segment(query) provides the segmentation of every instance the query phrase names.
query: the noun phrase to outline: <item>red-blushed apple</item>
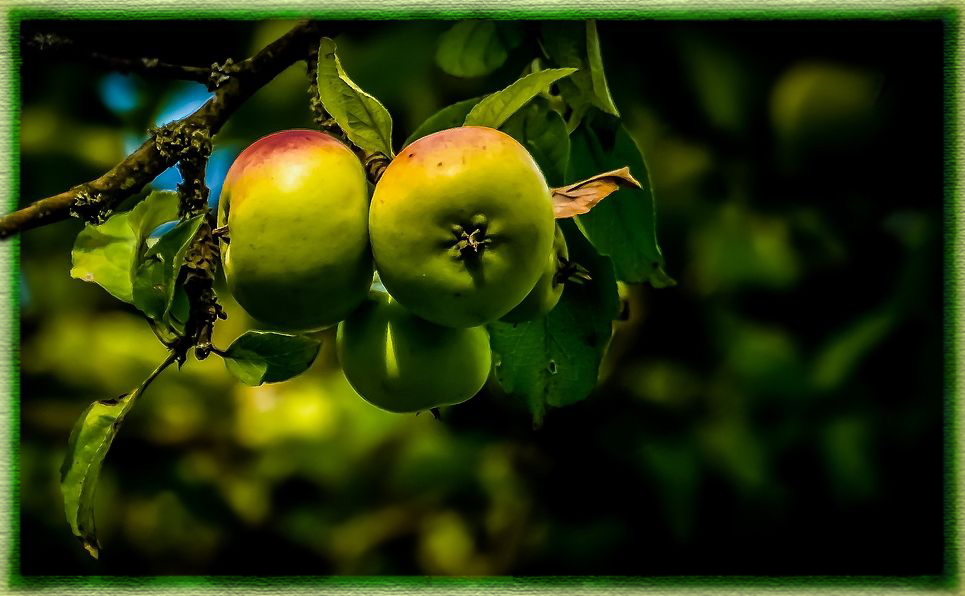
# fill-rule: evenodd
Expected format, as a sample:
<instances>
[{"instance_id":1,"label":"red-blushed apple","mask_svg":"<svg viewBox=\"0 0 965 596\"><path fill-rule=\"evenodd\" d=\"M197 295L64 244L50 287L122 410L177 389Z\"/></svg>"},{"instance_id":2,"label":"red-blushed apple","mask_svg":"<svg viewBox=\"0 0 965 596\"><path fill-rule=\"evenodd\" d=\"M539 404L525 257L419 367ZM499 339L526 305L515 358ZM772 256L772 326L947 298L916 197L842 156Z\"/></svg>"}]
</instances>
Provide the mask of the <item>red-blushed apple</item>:
<instances>
[{"instance_id":1,"label":"red-blushed apple","mask_svg":"<svg viewBox=\"0 0 965 596\"><path fill-rule=\"evenodd\" d=\"M524 299L544 272L553 241L555 223L551 195L544 176L527 150L509 135L488 127L467 126L440 131L417 140L402 150L386 169L374 191L369 217L369 229L376 268L386 289L400 304L422 318L448 327L470 327L493 321L509 312Z\"/></svg>"},{"instance_id":2,"label":"red-blushed apple","mask_svg":"<svg viewBox=\"0 0 965 596\"><path fill-rule=\"evenodd\" d=\"M331 325L346 317L366 296L372 280L373 270L367 230L369 199L366 175L357 157L349 148L328 134L311 130L286 130L263 137L244 150L234 161L225 179L219 203L219 226L228 225L229 243L222 246L222 259L229 290L246 312L259 321L283 329L310 329Z\"/></svg>"}]
</instances>

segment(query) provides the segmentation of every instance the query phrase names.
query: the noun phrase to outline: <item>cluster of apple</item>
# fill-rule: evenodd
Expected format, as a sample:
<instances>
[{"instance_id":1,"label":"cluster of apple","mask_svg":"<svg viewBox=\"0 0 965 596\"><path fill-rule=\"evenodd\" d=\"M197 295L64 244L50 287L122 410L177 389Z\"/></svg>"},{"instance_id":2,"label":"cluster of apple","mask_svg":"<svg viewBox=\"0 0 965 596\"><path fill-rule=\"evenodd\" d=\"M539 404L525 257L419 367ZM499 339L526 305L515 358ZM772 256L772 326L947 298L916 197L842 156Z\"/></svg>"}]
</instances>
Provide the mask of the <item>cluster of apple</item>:
<instances>
[{"instance_id":1,"label":"cluster of apple","mask_svg":"<svg viewBox=\"0 0 965 596\"><path fill-rule=\"evenodd\" d=\"M562 291L561 272L567 257L565 242L555 220L550 190L540 169L525 148L508 135L491 128L467 126L440 131L413 142L390 162L371 195L365 173L355 153L332 136L313 130L284 130L256 141L239 155L226 176L219 205L219 225L229 227L221 257L228 286L236 300L253 318L282 330L318 329L338 323L337 352L346 378L362 397L378 407L395 412L410 412L463 402L477 393L488 377L492 360L485 324L496 320L519 322L545 315L556 305ZM374 271L385 291L374 290Z\"/></svg>"}]
</instances>

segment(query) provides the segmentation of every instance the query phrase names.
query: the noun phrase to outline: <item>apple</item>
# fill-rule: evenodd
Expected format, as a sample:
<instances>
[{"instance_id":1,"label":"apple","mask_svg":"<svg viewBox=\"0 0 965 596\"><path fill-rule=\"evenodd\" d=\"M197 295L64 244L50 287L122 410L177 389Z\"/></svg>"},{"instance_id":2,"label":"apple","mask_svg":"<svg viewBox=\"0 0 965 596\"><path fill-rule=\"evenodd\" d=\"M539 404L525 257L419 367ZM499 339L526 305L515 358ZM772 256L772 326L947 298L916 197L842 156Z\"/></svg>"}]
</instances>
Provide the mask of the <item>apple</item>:
<instances>
[{"instance_id":1,"label":"apple","mask_svg":"<svg viewBox=\"0 0 965 596\"><path fill-rule=\"evenodd\" d=\"M455 328L437 325L413 315L385 293L372 292L369 298L345 320L339 324L336 337L337 355L347 380L366 401L382 409L394 412L412 412L460 403L473 397L485 384L491 368L491 355L488 333L484 327Z\"/></svg>"},{"instance_id":2,"label":"apple","mask_svg":"<svg viewBox=\"0 0 965 596\"><path fill-rule=\"evenodd\" d=\"M555 231L553 246L545 265L544 272L524 300L511 311L502 317L501 321L511 323L517 323L536 319L547 315L558 303L563 291L565 281L560 274L568 264L568 250L562 230L557 224Z\"/></svg>"},{"instance_id":3,"label":"apple","mask_svg":"<svg viewBox=\"0 0 965 596\"><path fill-rule=\"evenodd\" d=\"M509 135L488 127L466 126L436 132L411 143L393 159L376 185L369 215L369 229L376 268L387 291L403 306L418 316L438 324L453 327L473 327L498 319L520 304L544 272L554 237L554 214L550 190L542 173L528 151Z\"/></svg>"},{"instance_id":4,"label":"apple","mask_svg":"<svg viewBox=\"0 0 965 596\"><path fill-rule=\"evenodd\" d=\"M366 296L374 274L367 230L369 200L367 178L356 154L332 136L313 130L286 130L258 139L238 156L227 173L219 201L219 226L228 225L229 242L222 246L222 261L229 290L246 312L259 321L282 329L311 329L332 325L347 316Z\"/></svg>"}]
</instances>

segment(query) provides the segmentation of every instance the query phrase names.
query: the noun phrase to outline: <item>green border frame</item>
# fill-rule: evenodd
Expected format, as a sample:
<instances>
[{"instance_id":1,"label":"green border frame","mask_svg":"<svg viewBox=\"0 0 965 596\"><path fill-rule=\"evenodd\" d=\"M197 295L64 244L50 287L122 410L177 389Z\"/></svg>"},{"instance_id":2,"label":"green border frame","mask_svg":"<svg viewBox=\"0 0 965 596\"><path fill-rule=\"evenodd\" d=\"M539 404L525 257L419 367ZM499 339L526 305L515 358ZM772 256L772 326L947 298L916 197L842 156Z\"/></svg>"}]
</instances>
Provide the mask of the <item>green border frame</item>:
<instances>
[{"instance_id":1,"label":"green border frame","mask_svg":"<svg viewBox=\"0 0 965 596\"><path fill-rule=\"evenodd\" d=\"M10 287L0 287L0 331L10 338L0 349L0 379L10 390L0 404L0 487L0 520L9 519L9 528L0 527L0 591L80 592L137 593L163 591L178 593L280 593L306 590L346 593L433 591L450 594L562 592L625 593L706 593L706 589L735 594L766 592L784 594L820 591L855 594L959 593L963 585L961 506L962 441L959 424L965 377L959 351L965 337L960 292L965 271L965 247L959 238L965 214L957 199L961 180L961 73L959 62L965 4L900 0L881 6L866 0L846 7L838 3L768 0L751 5L738 0L659 3L593 0L554 2L538 7L518 1L498 5L488 0L481 7L454 0L440 0L432 9L416 4L389 4L387 0L336 0L323 10L296 2L263 2L245 10L202 0L155 0L154 4L125 0L108 7L87 1L80 3L0 0L0 39L7 39L9 53L0 53L0 81L7 90L4 100L8 112L0 120L0 137L5 137L10 150L6 167L0 168L0 187L6 194L7 212L16 208L19 186L19 23L29 19L225 19L249 20L307 18L366 20L395 20L485 18L503 19L748 20L943 20L945 53L944 274L945 353L944 370L945 555L941 576L665 576L485 577L475 578L400 576L356 577L302 576L253 577L239 576L22 576L19 572L19 443L20 337L19 322L20 238L0 243L0 276L9 276Z\"/></svg>"}]
</instances>

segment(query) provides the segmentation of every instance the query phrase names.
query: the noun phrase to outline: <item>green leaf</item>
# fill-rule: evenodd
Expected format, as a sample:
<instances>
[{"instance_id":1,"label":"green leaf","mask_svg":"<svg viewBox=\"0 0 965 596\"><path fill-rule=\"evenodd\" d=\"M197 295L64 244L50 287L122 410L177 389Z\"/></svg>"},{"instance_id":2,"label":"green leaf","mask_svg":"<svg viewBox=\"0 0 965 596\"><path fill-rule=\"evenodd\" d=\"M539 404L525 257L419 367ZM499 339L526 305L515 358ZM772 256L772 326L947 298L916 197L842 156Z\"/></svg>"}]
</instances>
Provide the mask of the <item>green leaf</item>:
<instances>
[{"instance_id":1,"label":"green leaf","mask_svg":"<svg viewBox=\"0 0 965 596\"><path fill-rule=\"evenodd\" d=\"M135 238L127 220L127 214L112 217L100 225L88 225L78 234L71 253L72 259L71 277L84 281L97 283L115 297L128 303L133 302L131 272L135 254Z\"/></svg>"},{"instance_id":2,"label":"green leaf","mask_svg":"<svg viewBox=\"0 0 965 596\"><path fill-rule=\"evenodd\" d=\"M465 20L457 23L440 37L436 60L441 69L450 75L462 77L473 77L487 74L499 68L506 60L510 50L518 46L523 39L516 23L501 22L497 23L489 20Z\"/></svg>"},{"instance_id":3,"label":"green leaf","mask_svg":"<svg viewBox=\"0 0 965 596\"><path fill-rule=\"evenodd\" d=\"M166 233L147 251L137 267L133 284L133 293L134 305L151 318L159 321L163 319L170 309L173 300L176 280L189 248L204 220L205 215L200 215L180 222L172 229Z\"/></svg>"},{"instance_id":4,"label":"green leaf","mask_svg":"<svg viewBox=\"0 0 965 596\"><path fill-rule=\"evenodd\" d=\"M541 28L541 39L543 48L548 58L561 67L571 67L579 69L577 73L559 83L559 88L563 97L573 110L570 131L575 128L588 108L594 106L604 112L616 116L620 116L608 88L604 72L598 34L594 20L583 23L571 21L545 22Z\"/></svg>"},{"instance_id":5,"label":"green leaf","mask_svg":"<svg viewBox=\"0 0 965 596\"><path fill-rule=\"evenodd\" d=\"M495 322L487 325L494 357L496 379L507 393L523 400L531 411L535 424L540 424L547 406L559 407L577 402L587 397L596 385L600 365L612 333L612 320L618 315L619 299L612 263L609 258L599 255L569 220L559 220L559 224L564 231L571 259L588 270L591 280L583 285L567 284L558 305L544 318L517 324Z\"/></svg>"},{"instance_id":6,"label":"green leaf","mask_svg":"<svg viewBox=\"0 0 965 596\"><path fill-rule=\"evenodd\" d=\"M605 76L598 34L594 20L588 20L586 24L586 36L587 40L586 47L593 93L593 105L606 113L619 117L619 112L611 96Z\"/></svg>"},{"instance_id":7,"label":"green leaf","mask_svg":"<svg viewBox=\"0 0 965 596\"><path fill-rule=\"evenodd\" d=\"M307 370L317 356L321 342L306 336L262 331L247 331L236 339L223 354L226 367L230 373L247 385L257 385L285 381Z\"/></svg>"},{"instance_id":8,"label":"green leaf","mask_svg":"<svg viewBox=\"0 0 965 596\"><path fill-rule=\"evenodd\" d=\"M171 329L180 335L184 334L186 325L190 315L190 299L183 285L175 284L172 301L169 309L165 316L164 321Z\"/></svg>"},{"instance_id":9,"label":"green leaf","mask_svg":"<svg viewBox=\"0 0 965 596\"><path fill-rule=\"evenodd\" d=\"M427 119L407 138L403 146L407 146L416 140L433 133L462 125L471 110L483 97L475 98L464 100L443 108Z\"/></svg>"},{"instance_id":10,"label":"green leaf","mask_svg":"<svg viewBox=\"0 0 965 596\"><path fill-rule=\"evenodd\" d=\"M98 557L99 550L94 517L94 496L103 461L124 418L133 405L140 389L115 399L96 401L88 406L74 425L69 438L67 452L61 468L60 482L67 518L73 534L79 538L83 546L94 558Z\"/></svg>"},{"instance_id":11,"label":"green leaf","mask_svg":"<svg viewBox=\"0 0 965 596\"><path fill-rule=\"evenodd\" d=\"M319 49L317 77L319 96L324 108L346 134L350 140L364 150L380 152L388 156L393 156L391 140L392 136L392 122L390 114L378 100L362 90L346 75L336 54L336 45L330 38L322 38Z\"/></svg>"},{"instance_id":12,"label":"green leaf","mask_svg":"<svg viewBox=\"0 0 965 596\"><path fill-rule=\"evenodd\" d=\"M87 225L77 236L72 252L71 276L84 281L97 283L118 299L129 303L133 303L133 276L138 259L144 248L144 240L155 228L163 223L177 219L178 203L177 193L156 191L135 206L131 211L114 215L101 225Z\"/></svg>"},{"instance_id":13,"label":"green leaf","mask_svg":"<svg viewBox=\"0 0 965 596\"><path fill-rule=\"evenodd\" d=\"M550 185L559 185L563 182L569 157L570 143L565 123L560 115L551 109L548 101L538 96L526 106L508 119L499 129L514 138L527 148L536 161Z\"/></svg>"},{"instance_id":14,"label":"green leaf","mask_svg":"<svg viewBox=\"0 0 965 596\"><path fill-rule=\"evenodd\" d=\"M484 126L498 129L510 117L536 96L547 89L553 83L576 72L575 68L560 68L544 70L522 77L504 89L487 96L472 108L465 120L465 126Z\"/></svg>"},{"instance_id":15,"label":"green leaf","mask_svg":"<svg viewBox=\"0 0 965 596\"><path fill-rule=\"evenodd\" d=\"M175 191L153 191L150 195L133 207L129 213L129 224L134 232L138 241L138 250L143 251L144 241L152 231L162 224L178 219L179 196Z\"/></svg>"},{"instance_id":16,"label":"green leaf","mask_svg":"<svg viewBox=\"0 0 965 596\"><path fill-rule=\"evenodd\" d=\"M664 259L656 240L655 207L650 178L642 154L627 130L618 122L603 122L601 118L596 118L593 123L584 122L571 137L571 151L567 179L571 182L588 178L601 172L629 166L631 174L642 183L642 188L624 187L586 213L573 218L596 249L602 254L612 258L618 279L627 282L649 281L654 287L664 287L675 283L664 271Z\"/></svg>"}]
</instances>

